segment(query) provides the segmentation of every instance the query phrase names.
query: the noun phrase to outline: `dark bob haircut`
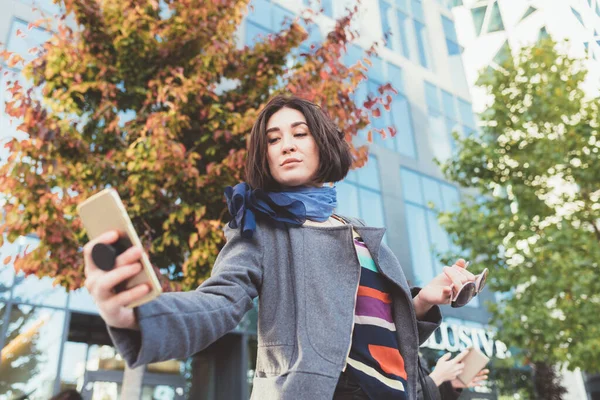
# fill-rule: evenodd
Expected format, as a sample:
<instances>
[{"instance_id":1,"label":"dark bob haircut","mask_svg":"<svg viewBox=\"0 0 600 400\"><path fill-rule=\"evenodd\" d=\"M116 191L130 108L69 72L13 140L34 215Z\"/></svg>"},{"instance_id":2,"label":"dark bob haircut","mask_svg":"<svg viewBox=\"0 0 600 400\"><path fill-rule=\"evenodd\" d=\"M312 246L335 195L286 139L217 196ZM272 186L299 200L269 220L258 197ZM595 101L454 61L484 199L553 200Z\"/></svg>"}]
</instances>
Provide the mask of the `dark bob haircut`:
<instances>
[{"instance_id":1,"label":"dark bob haircut","mask_svg":"<svg viewBox=\"0 0 600 400\"><path fill-rule=\"evenodd\" d=\"M340 181L346 176L352 163L352 157L349 145L344 138L344 134L319 106L309 101L293 96L278 95L272 98L260 113L252 129L250 137L246 167L246 181L252 188L273 191L282 188L273 178L268 165L267 152L268 140L266 132L267 124L272 115L283 108L295 109L304 115L309 129L318 147L320 163L315 178L315 184Z\"/></svg>"}]
</instances>

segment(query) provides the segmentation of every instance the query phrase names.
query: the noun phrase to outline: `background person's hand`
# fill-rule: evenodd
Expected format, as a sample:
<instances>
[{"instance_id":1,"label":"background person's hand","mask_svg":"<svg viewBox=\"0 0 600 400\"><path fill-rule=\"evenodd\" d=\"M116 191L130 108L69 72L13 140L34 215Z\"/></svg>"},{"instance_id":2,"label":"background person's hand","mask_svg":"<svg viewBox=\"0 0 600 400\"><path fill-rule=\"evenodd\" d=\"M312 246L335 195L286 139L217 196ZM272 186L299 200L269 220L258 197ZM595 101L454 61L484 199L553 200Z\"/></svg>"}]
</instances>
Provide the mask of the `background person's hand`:
<instances>
[{"instance_id":1,"label":"background person's hand","mask_svg":"<svg viewBox=\"0 0 600 400\"><path fill-rule=\"evenodd\" d=\"M463 384L460 380L454 378L451 382L452 387L455 389L473 388L474 387L481 386L483 381L487 380L489 371L489 369L483 369L474 377L468 385Z\"/></svg>"},{"instance_id":2,"label":"background person's hand","mask_svg":"<svg viewBox=\"0 0 600 400\"><path fill-rule=\"evenodd\" d=\"M127 308L126 305L141 298L151 290L147 284L141 284L116 294L113 289L120 283L134 276L142 270L141 258L142 254L142 249L135 247L131 247L117 257L114 268L107 272L100 269L93 262L91 252L94 245L98 243L112 244L118 239L118 231L109 231L86 244L83 249L85 266L85 273L86 277L85 286L94 300L99 310L100 315L109 326L119 328L137 329L138 325L133 308Z\"/></svg>"},{"instance_id":3,"label":"background person's hand","mask_svg":"<svg viewBox=\"0 0 600 400\"><path fill-rule=\"evenodd\" d=\"M475 280L475 275L466 270L466 263L464 259L460 259L451 267L444 267L442 273L437 276L433 279L424 287L421 290L414 300L415 306L417 310L417 315L423 315L423 309L426 313L433 305L441 305L450 303L454 294L461 288L464 283Z\"/></svg>"},{"instance_id":4,"label":"background person's hand","mask_svg":"<svg viewBox=\"0 0 600 400\"><path fill-rule=\"evenodd\" d=\"M451 360L451 353L447 353L438 359L436 366L429 376L434 382L439 387L443 382L456 380L456 377L463 371L464 367L462 360L468 353L468 348Z\"/></svg>"}]
</instances>

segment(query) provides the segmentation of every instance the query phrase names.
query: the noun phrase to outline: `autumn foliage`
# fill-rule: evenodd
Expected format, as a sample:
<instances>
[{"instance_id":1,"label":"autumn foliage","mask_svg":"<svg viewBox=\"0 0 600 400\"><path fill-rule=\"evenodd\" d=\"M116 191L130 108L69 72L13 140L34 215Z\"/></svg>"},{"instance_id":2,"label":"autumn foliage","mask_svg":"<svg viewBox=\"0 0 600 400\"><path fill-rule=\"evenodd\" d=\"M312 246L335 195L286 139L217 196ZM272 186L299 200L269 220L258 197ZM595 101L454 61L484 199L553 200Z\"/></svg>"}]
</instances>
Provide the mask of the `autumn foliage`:
<instances>
[{"instance_id":1,"label":"autumn foliage","mask_svg":"<svg viewBox=\"0 0 600 400\"><path fill-rule=\"evenodd\" d=\"M76 204L107 186L117 188L154 265L163 273L165 289L189 290L206 278L224 241L221 227L229 218L223 194L224 187L243 180L247 137L259 111L272 95L280 93L294 93L321 104L344 131L350 143L358 131L366 127L378 104L388 107L390 86L381 87L381 98L369 98L361 108L351 100L353 89L366 76L367 59L347 68L341 61L347 46L356 34L349 26L357 10L349 10L321 44L313 45L307 53L298 52L314 16L308 10L253 47L241 47L235 36L249 7L249 1L226 0L209 2L190 0L167 1L122 0L64 1L65 16L35 25L52 26L53 37L37 50L37 58L27 64L21 55L2 51L7 67L22 68L21 78L6 78L10 98L4 109L27 139L9 141L10 155L0 172L0 191L6 199L3 231L11 242L21 235L34 234L40 238L39 247L17 261L14 267L28 274L56 277L56 282L70 289L82 286L83 270L81 247L88 239L76 214ZM366 147L353 148L358 167L366 160Z\"/></svg>"}]
</instances>

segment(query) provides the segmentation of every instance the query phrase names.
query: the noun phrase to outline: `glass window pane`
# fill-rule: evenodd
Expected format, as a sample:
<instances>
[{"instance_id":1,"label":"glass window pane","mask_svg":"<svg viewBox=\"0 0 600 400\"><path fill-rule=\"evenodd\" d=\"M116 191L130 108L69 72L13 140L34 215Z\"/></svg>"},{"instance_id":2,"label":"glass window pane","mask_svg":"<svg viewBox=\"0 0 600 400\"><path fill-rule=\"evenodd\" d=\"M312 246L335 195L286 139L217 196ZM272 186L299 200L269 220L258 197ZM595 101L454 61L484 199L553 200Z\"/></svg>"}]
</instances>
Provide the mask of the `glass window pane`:
<instances>
[{"instance_id":1,"label":"glass window pane","mask_svg":"<svg viewBox=\"0 0 600 400\"><path fill-rule=\"evenodd\" d=\"M420 63L424 68L428 68L429 66L428 60L427 43L426 30L425 25L415 20L414 23L415 31L415 35L417 42L419 53L419 59Z\"/></svg>"},{"instance_id":2,"label":"glass window pane","mask_svg":"<svg viewBox=\"0 0 600 400\"><path fill-rule=\"evenodd\" d=\"M81 311L89 313L97 314L99 313L96 305L93 299L85 287L69 292L69 309L76 311Z\"/></svg>"},{"instance_id":3,"label":"glass window pane","mask_svg":"<svg viewBox=\"0 0 600 400\"><path fill-rule=\"evenodd\" d=\"M421 0L412 0L412 12L414 17L420 21L423 22L425 21L423 6L421 2Z\"/></svg>"},{"instance_id":4,"label":"glass window pane","mask_svg":"<svg viewBox=\"0 0 600 400\"><path fill-rule=\"evenodd\" d=\"M52 397L57 371L60 345L58 345L62 340L64 324L64 312L56 310L24 305L13 305L10 316L4 347L1 352L3 361L1 366L0 381L0 393L6 394L8 398L17 398L28 393L31 400L44 400Z\"/></svg>"},{"instance_id":5,"label":"glass window pane","mask_svg":"<svg viewBox=\"0 0 600 400\"><path fill-rule=\"evenodd\" d=\"M471 10L477 37L481 34L482 29L486 11L488 6L485 6L481 7L474 8Z\"/></svg>"},{"instance_id":6,"label":"glass window pane","mask_svg":"<svg viewBox=\"0 0 600 400\"><path fill-rule=\"evenodd\" d=\"M28 22L23 21L21 20L13 19L8 37L7 46L7 50L18 54L28 62L34 59L37 55L31 50L35 48L41 48L41 44L50 39L51 35L48 31L38 28L28 29Z\"/></svg>"},{"instance_id":7,"label":"glass window pane","mask_svg":"<svg viewBox=\"0 0 600 400\"><path fill-rule=\"evenodd\" d=\"M405 96L397 95L392 104L392 109L393 123L397 131L396 135L397 151L402 154L416 159L416 149L414 139L414 135L412 123L412 119L410 113L410 106Z\"/></svg>"},{"instance_id":8,"label":"glass window pane","mask_svg":"<svg viewBox=\"0 0 600 400\"><path fill-rule=\"evenodd\" d=\"M247 22L245 26L245 45L252 47L256 44L263 41L270 32L267 30L251 22Z\"/></svg>"},{"instance_id":9,"label":"glass window pane","mask_svg":"<svg viewBox=\"0 0 600 400\"><path fill-rule=\"evenodd\" d=\"M379 0L381 23L383 37L385 41L385 46L390 49L393 49L393 42L391 34L390 14L392 10L391 6L387 2L383 0Z\"/></svg>"},{"instance_id":10,"label":"glass window pane","mask_svg":"<svg viewBox=\"0 0 600 400\"><path fill-rule=\"evenodd\" d=\"M406 14L408 14L409 10L408 9L408 0L395 0L396 7L401 10Z\"/></svg>"},{"instance_id":11,"label":"glass window pane","mask_svg":"<svg viewBox=\"0 0 600 400\"><path fill-rule=\"evenodd\" d=\"M53 278L47 277L39 278L33 275L26 277L21 273L15 277L15 283L13 291L13 301L34 304L41 304L59 307L66 307L67 294L65 290L62 286L53 286Z\"/></svg>"},{"instance_id":12,"label":"glass window pane","mask_svg":"<svg viewBox=\"0 0 600 400\"><path fill-rule=\"evenodd\" d=\"M523 20L536 11L538 10L535 7L531 6L529 6L529 7L525 13L521 18L521 22Z\"/></svg>"},{"instance_id":13,"label":"glass window pane","mask_svg":"<svg viewBox=\"0 0 600 400\"><path fill-rule=\"evenodd\" d=\"M367 73L369 79L373 79L378 85L386 81L383 71L383 62L381 58L377 57L371 57L370 60L372 64Z\"/></svg>"},{"instance_id":14,"label":"glass window pane","mask_svg":"<svg viewBox=\"0 0 600 400\"><path fill-rule=\"evenodd\" d=\"M422 286L430 281L434 276L434 272L427 231L425 212L424 208L406 204L406 212L409 242L411 255L412 267L414 273L415 279L414 285L418 286Z\"/></svg>"},{"instance_id":15,"label":"glass window pane","mask_svg":"<svg viewBox=\"0 0 600 400\"><path fill-rule=\"evenodd\" d=\"M86 355L88 348L88 344L76 342L66 341L64 349L60 377L60 390L71 389L77 389L78 385L82 385L86 369L85 367Z\"/></svg>"},{"instance_id":16,"label":"glass window pane","mask_svg":"<svg viewBox=\"0 0 600 400\"><path fill-rule=\"evenodd\" d=\"M442 96L442 100L444 111L445 116L456 120L457 119L454 100L454 96L451 94L443 90L441 90Z\"/></svg>"},{"instance_id":17,"label":"glass window pane","mask_svg":"<svg viewBox=\"0 0 600 400\"><path fill-rule=\"evenodd\" d=\"M436 210L440 210L443 206L442 196L440 190L440 185L438 181L427 177L423 176L422 181L425 204L428 208L431 202Z\"/></svg>"},{"instance_id":18,"label":"glass window pane","mask_svg":"<svg viewBox=\"0 0 600 400\"><path fill-rule=\"evenodd\" d=\"M351 45L347 47L347 53L343 56L343 60L344 64L348 67L352 66L357 63L357 62L363 58L364 52L362 48L358 46L354 45Z\"/></svg>"},{"instance_id":19,"label":"glass window pane","mask_svg":"<svg viewBox=\"0 0 600 400\"><path fill-rule=\"evenodd\" d=\"M323 9L323 11L324 15L329 16L327 17L333 18L333 0L321 0L321 6Z\"/></svg>"},{"instance_id":20,"label":"glass window pane","mask_svg":"<svg viewBox=\"0 0 600 400\"><path fill-rule=\"evenodd\" d=\"M460 196L459 191L456 187L445 184L441 184L441 189L443 201L443 206L442 210L446 212L456 211L457 208L460 201Z\"/></svg>"},{"instance_id":21,"label":"glass window pane","mask_svg":"<svg viewBox=\"0 0 600 400\"><path fill-rule=\"evenodd\" d=\"M352 169L354 170L350 170L344 180L345 181L355 183L357 182L357 174L356 169Z\"/></svg>"},{"instance_id":22,"label":"glass window pane","mask_svg":"<svg viewBox=\"0 0 600 400\"><path fill-rule=\"evenodd\" d=\"M272 11L273 7L268 0L252 0L250 4L248 13L247 15L247 19L259 25L265 29L272 29L271 21L272 15Z\"/></svg>"},{"instance_id":23,"label":"glass window pane","mask_svg":"<svg viewBox=\"0 0 600 400\"><path fill-rule=\"evenodd\" d=\"M458 41L455 28L454 22L450 19L444 16L442 16L442 23L446 38L450 39L455 42L457 42Z\"/></svg>"},{"instance_id":24,"label":"glass window pane","mask_svg":"<svg viewBox=\"0 0 600 400\"><path fill-rule=\"evenodd\" d=\"M429 135L430 146L434 155L438 160L443 161L447 160L451 154L451 148L450 141L448 136L444 118L436 112L432 111L429 116L429 126L430 130Z\"/></svg>"},{"instance_id":25,"label":"glass window pane","mask_svg":"<svg viewBox=\"0 0 600 400\"><path fill-rule=\"evenodd\" d=\"M0 268L0 299L7 300L10 296L10 289L13 283L14 274L14 270L11 264L6 266L2 265ZM0 260L4 259L4 257L0 257Z\"/></svg>"},{"instance_id":26,"label":"glass window pane","mask_svg":"<svg viewBox=\"0 0 600 400\"><path fill-rule=\"evenodd\" d=\"M438 96L438 91L437 87L432 84L428 82L425 82L425 88L426 100L429 110L441 112L440 102Z\"/></svg>"},{"instance_id":27,"label":"glass window pane","mask_svg":"<svg viewBox=\"0 0 600 400\"><path fill-rule=\"evenodd\" d=\"M273 21L271 26L273 30L280 31L284 24L286 20L288 24L294 19L294 14L288 10L283 8L278 5L271 5L273 16Z\"/></svg>"},{"instance_id":28,"label":"glass window pane","mask_svg":"<svg viewBox=\"0 0 600 400\"><path fill-rule=\"evenodd\" d=\"M368 187L375 190L380 190L380 180L378 168L377 158L373 155L369 155L369 159L367 163L361 168L357 170L358 180L361 185Z\"/></svg>"},{"instance_id":29,"label":"glass window pane","mask_svg":"<svg viewBox=\"0 0 600 400\"><path fill-rule=\"evenodd\" d=\"M339 182L336 184L337 192L338 207L336 208L336 212L344 216L353 217L360 217L359 211L357 187L351 183L343 182Z\"/></svg>"},{"instance_id":30,"label":"glass window pane","mask_svg":"<svg viewBox=\"0 0 600 400\"><path fill-rule=\"evenodd\" d=\"M380 193L365 189L360 189L360 198L361 218L364 219L368 226L379 227L385 227L382 199Z\"/></svg>"},{"instance_id":31,"label":"glass window pane","mask_svg":"<svg viewBox=\"0 0 600 400\"><path fill-rule=\"evenodd\" d=\"M437 213L433 211L427 211L427 217L428 221L429 233L431 240L431 252L434 262L436 275L442 272L443 265L436 254L442 255L450 250L450 244L448 235L444 229L440 225L437 218Z\"/></svg>"},{"instance_id":32,"label":"glass window pane","mask_svg":"<svg viewBox=\"0 0 600 400\"><path fill-rule=\"evenodd\" d=\"M407 169L403 168L401 170L401 175L403 195L404 200L407 201L422 205L424 205L421 183L419 175Z\"/></svg>"},{"instance_id":33,"label":"glass window pane","mask_svg":"<svg viewBox=\"0 0 600 400\"><path fill-rule=\"evenodd\" d=\"M462 50L459 44L450 40L446 40L448 55L452 56L456 55L460 55L462 52Z\"/></svg>"},{"instance_id":34,"label":"glass window pane","mask_svg":"<svg viewBox=\"0 0 600 400\"><path fill-rule=\"evenodd\" d=\"M303 46L307 46L309 49L312 44L319 45L324 41L324 39L320 29L318 25L314 24L310 24L306 29L309 35L307 39L303 42Z\"/></svg>"},{"instance_id":35,"label":"glass window pane","mask_svg":"<svg viewBox=\"0 0 600 400\"><path fill-rule=\"evenodd\" d=\"M403 78L402 73L402 69L395 65L388 63L388 79L391 83L394 88L400 93L404 92Z\"/></svg>"},{"instance_id":36,"label":"glass window pane","mask_svg":"<svg viewBox=\"0 0 600 400\"><path fill-rule=\"evenodd\" d=\"M409 35L408 28L408 17L405 13L398 11L396 15L397 15L397 20L400 39L401 44L402 48L402 54L405 58L410 59L410 48L408 44L408 39Z\"/></svg>"},{"instance_id":37,"label":"glass window pane","mask_svg":"<svg viewBox=\"0 0 600 400\"><path fill-rule=\"evenodd\" d=\"M473 111L470 103L460 99L458 99L458 106L461 119L462 123L467 125L473 128L477 128L476 123L474 117Z\"/></svg>"},{"instance_id":38,"label":"glass window pane","mask_svg":"<svg viewBox=\"0 0 600 400\"><path fill-rule=\"evenodd\" d=\"M488 32L493 32L500 31L504 30L504 26L498 4L497 2L494 2L491 13L490 20L488 26Z\"/></svg>"}]
</instances>

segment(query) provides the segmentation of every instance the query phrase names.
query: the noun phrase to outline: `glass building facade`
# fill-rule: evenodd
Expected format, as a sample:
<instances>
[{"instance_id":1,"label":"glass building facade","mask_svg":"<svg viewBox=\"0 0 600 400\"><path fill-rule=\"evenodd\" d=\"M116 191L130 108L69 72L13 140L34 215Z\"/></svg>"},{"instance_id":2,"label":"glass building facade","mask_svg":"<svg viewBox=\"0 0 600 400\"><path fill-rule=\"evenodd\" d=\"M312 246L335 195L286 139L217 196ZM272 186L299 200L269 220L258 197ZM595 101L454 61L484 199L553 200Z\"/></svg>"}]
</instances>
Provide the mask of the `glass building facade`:
<instances>
[{"instance_id":1,"label":"glass building facade","mask_svg":"<svg viewBox=\"0 0 600 400\"><path fill-rule=\"evenodd\" d=\"M372 120L373 128L395 127L398 133L384 140L375 133L367 166L350 173L338 186L339 213L363 218L368 224L387 228L384 240L397 255L411 284L419 285L428 281L440 271L441 266L436 254L452 247L448 234L438 224L437 213L453 209L462 198L459 188L444 180L434 158L445 160L455 151L452 134L469 135L478 130L462 65L461 54L450 9L457 1L395 0L364 0L360 14L361 39L348 49L345 62L352 65L371 42L386 39L377 56L372 57L368 78L355 92L355 102L360 103L381 85L390 82L398 91L388 112L381 108L381 117ZM124 363L111 345L104 325L90 296L84 289L70 293L52 286L49 278L25 277L14 273L10 257L28 245L35 246L35 238L25 237L0 249L5 265L0 266L0 400L26 395L33 399L44 399L65 388L75 388L91 399L117 398L123 379ZM237 329L200 354L191 358L147 366L142 385L142 398L159 399L200 398L207 399L243 399L249 397L256 354L256 309L244 318ZM323 39L334 18L341 16L349 2L340 0L292 2L288 1L252 0L253 7L239 28L241 44L252 46L263 37L278 30L286 18L292 18L304 7L323 8L324 13L317 26L309 26L309 37L302 47L306 50L313 43ZM0 15L0 34L8 50L24 54L49 37L42 29L27 29L29 23L39 18L31 5L52 15L59 11L50 1L2 0L9 11ZM471 328L471 337L484 337L493 342L493 328L486 326L489 316L483 305L486 300L494 301L494 295L486 291L481 297L462 309L443 309L449 332ZM424 347L425 354L432 360L444 352L461 347L450 333L446 341L443 330ZM498 398L493 383L478 392L465 393L462 398ZM0 113L0 139L18 135L4 114ZM3 89L8 75L19 75L20 71L3 66L11 73L2 78ZM490 356L494 357L503 347L492 344ZM363 131L355 140L362 144L365 140ZM4 90L0 94L2 102L9 100Z\"/></svg>"}]
</instances>

